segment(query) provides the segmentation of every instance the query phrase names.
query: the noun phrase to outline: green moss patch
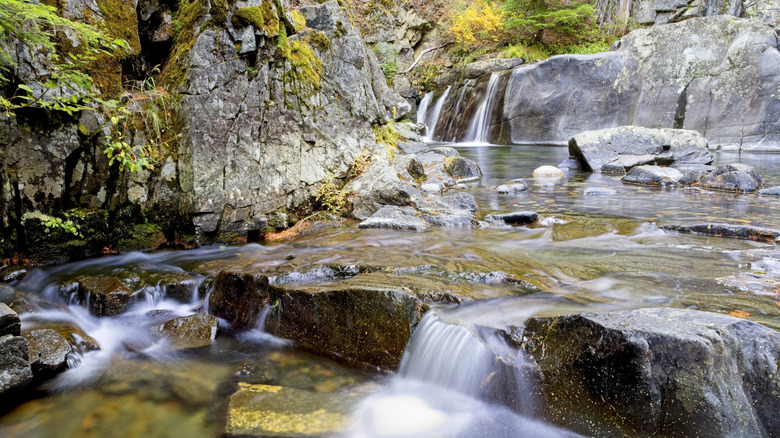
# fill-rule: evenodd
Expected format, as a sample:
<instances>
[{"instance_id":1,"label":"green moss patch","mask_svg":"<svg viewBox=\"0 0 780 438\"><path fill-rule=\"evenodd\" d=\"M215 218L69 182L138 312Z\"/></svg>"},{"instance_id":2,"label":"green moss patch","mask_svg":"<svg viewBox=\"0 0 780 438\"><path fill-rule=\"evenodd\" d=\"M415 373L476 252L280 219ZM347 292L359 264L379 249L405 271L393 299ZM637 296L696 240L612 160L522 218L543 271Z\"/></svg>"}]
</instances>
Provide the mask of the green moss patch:
<instances>
[{"instance_id":1,"label":"green moss patch","mask_svg":"<svg viewBox=\"0 0 780 438\"><path fill-rule=\"evenodd\" d=\"M264 29L268 37L273 37L278 34L279 24L280 20L273 6L270 2L264 2L261 6L240 8L236 10L231 19L233 25L236 27L254 26L257 30Z\"/></svg>"}]
</instances>

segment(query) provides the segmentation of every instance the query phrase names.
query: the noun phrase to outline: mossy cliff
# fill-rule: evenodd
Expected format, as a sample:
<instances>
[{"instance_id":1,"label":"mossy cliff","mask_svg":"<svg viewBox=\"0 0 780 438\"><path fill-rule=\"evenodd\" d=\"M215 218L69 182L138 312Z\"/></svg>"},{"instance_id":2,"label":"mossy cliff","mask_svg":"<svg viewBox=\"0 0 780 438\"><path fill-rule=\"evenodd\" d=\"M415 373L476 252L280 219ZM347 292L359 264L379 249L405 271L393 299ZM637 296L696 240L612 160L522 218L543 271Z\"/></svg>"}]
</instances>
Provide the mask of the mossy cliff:
<instances>
[{"instance_id":1,"label":"mossy cliff","mask_svg":"<svg viewBox=\"0 0 780 438\"><path fill-rule=\"evenodd\" d=\"M77 2L62 5L61 12L70 18L104 26L110 37L127 40L127 48L117 53L102 53L90 70L101 99L117 98L118 110L61 112L28 107L0 117L0 139L4 145L0 159L0 211L2 215L2 257L28 257L40 262L176 244L187 246L208 241L237 241L262 234L271 222L279 222L277 212L300 214L310 210L325 179L344 178L361 152L376 148L372 126L403 117L410 106L388 88L377 61L336 1L289 12L280 1L215 1L195 0L127 3L121 0L100 0L98 13ZM127 143L126 156L149 159L149 164L132 173L104 153L113 140ZM21 84L36 77L14 77Z\"/></svg>"}]
</instances>

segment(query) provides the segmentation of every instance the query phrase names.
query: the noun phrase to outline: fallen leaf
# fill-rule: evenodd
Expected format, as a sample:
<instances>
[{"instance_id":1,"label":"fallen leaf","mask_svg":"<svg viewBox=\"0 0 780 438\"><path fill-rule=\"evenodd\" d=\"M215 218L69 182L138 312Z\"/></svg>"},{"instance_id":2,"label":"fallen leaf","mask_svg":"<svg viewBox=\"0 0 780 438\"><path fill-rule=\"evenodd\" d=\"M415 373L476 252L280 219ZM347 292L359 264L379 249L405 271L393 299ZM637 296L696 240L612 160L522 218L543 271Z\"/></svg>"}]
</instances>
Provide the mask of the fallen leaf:
<instances>
[{"instance_id":1,"label":"fallen leaf","mask_svg":"<svg viewBox=\"0 0 780 438\"><path fill-rule=\"evenodd\" d=\"M740 310L735 310L730 312L729 311L729 315L734 317L743 318L750 316L751 315L747 312Z\"/></svg>"}]
</instances>

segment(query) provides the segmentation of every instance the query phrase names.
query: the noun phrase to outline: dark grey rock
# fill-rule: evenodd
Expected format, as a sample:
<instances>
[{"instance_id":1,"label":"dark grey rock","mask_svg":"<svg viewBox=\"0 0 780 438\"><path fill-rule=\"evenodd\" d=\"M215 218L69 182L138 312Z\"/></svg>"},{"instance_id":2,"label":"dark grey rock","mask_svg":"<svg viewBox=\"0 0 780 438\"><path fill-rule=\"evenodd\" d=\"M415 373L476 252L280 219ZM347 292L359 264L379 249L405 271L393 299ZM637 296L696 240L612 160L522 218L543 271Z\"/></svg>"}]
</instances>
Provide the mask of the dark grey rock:
<instances>
[{"instance_id":1,"label":"dark grey rock","mask_svg":"<svg viewBox=\"0 0 780 438\"><path fill-rule=\"evenodd\" d=\"M421 162L417 156L413 154L408 155L402 155L397 157L393 165L397 173L403 177L417 180L421 178L425 175L425 170Z\"/></svg>"},{"instance_id":2,"label":"dark grey rock","mask_svg":"<svg viewBox=\"0 0 780 438\"><path fill-rule=\"evenodd\" d=\"M689 186L698 183L704 175L708 174L716 169L714 166L697 164L681 164L677 165L673 165L673 167L683 173L683 177L678 182L684 186Z\"/></svg>"},{"instance_id":3,"label":"dark grey rock","mask_svg":"<svg viewBox=\"0 0 780 438\"><path fill-rule=\"evenodd\" d=\"M557 167L564 171L571 171L580 169L580 165L579 161L575 158L569 157L557 165Z\"/></svg>"},{"instance_id":4,"label":"dark grey rock","mask_svg":"<svg viewBox=\"0 0 780 438\"><path fill-rule=\"evenodd\" d=\"M675 163L709 164L714 158L707 148L707 140L695 131L668 129L653 129L631 126L620 127L580 133L569 140L569 154L579 161L583 169L600 172L605 165L615 166L628 171L637 166L653 164L658 165L669 165Z\"/></svg>"},{"instance_id":5,"label":"dark grey rock","mask_svg":"<svg viewBox=\"0 0 780 438\"><path fill-rule=\"evenodd\" d=\"M28 346L27 341L24 337L11 335L0 336L0 396L3 396L9 392L22 387L32 381L33 376L28 357Z\"/></svg>"},{"instance_id":6,"label":"dark grey rock","mask_svg":"<svg viewBox=\"0 0 780 438\"><path fill-rule=\"evenodd\" d=\"M528 211L520 211L518 212L514 212L501 215L490 215L485 218L487 222L502 222L508 225L527 225L536 222L539 218L539 213Z\"/></svg>"},{"instance_id":7,"label":"dark grey rock","mask_svg":"<svg viewBox=\"0 0 780 438\"><path fill-rule=\"evenodd\" d=\"M733 191L752 192L757 190L763 185L763 179L759 173L751 166L743 164L728 164L730 165L720 166L713 172L703 175L699 181L699 185L703 187L720 190Z\"/></svg>"},{"instance_id":8,"label":"dark grey rock","mask_svg":"<svg viewBox=\"0 0 780 438\"><path fill-rule=\"evenodd\" d=\"M29 271L26 266L15 265L13 266L9 266L2 274L2 283L10 283L15 281L19 281L26 277Z\"/></svg>"},{"instance_id":9,"label":"dark grey rock","mask_svg":"<svg viewBox=\"0 0 780 438\"><path fill-rule=\"evenodd\" d=\"M780 391L780 333L749 321L728 316L690 310L664 308L608 313L590 313L529 320L520 342L544 374L542 385L553 421L565 422L567 418L586 419L572 424L575 431L590 436L601 436L597 418L606 419L616 414L622 421L612 423L622 434L648 436L654 435L723 437L740 436L773 436L780 428L780 419L776 415L780 402L776 394Z\"/></svg>"},{"instance_id":10,"label":"dark grey rock","mask_svg":"<svg viewBox=\"0 0 780 438\"><path fill-rule=\"evenodd\" d=\"M227 320L233 328L239 330L256 328L260 312L268 299L268 278L264 276L222 271L215 278L212 289L209 295L209 314Z\"/></svg>"},{"instance_id":11,"label":"dark grey rock","mask_svg":"<svg viewBox=\"0 0 780 438\"><path fill-rule=\"evenodd\" d=\"M423 218L421 214L415 210L410 208L402 208L395 206L384 206L370 217L359 224L359 228L386 228L405 229L421 231L428 228L428 224Z\"/></svg>"},{"instance_id":12,"label":"dark grey rock","mask_svg":"<svg viewBox=\"0 0 780 438\"><path fill-rule=\"evenodd\" d=\"M631 169L620 181L631 183L667 187L677 185L679 180L684 176L680 171L673 168L654 166L641 166Z\"/></svg>"},{"instance_id":13,"label":"dark grey rock","mask_svg":"<svg viewBox=\"0 0 780 438\"><path fill-rule=\"evenodd\" d=\"M678 225L664 225L660 227L665 230L676 231L684 233L711 235L723 237L728 237L752 240L780 243L780 230L774 229L742 225L737 225L714 223L702 223L700 224Z\"/></svg>"},{"instance_id":14,"label":"dark grey rock","mask_svg":"<svg viewBox=\"0 0 780 438\"><path fill-rule=\"evenodd\" d=\"M21 322L18 314L5 304L0 302L0 336L10 335L19 336L21 331Z\"/></svg>"}]
</instances>

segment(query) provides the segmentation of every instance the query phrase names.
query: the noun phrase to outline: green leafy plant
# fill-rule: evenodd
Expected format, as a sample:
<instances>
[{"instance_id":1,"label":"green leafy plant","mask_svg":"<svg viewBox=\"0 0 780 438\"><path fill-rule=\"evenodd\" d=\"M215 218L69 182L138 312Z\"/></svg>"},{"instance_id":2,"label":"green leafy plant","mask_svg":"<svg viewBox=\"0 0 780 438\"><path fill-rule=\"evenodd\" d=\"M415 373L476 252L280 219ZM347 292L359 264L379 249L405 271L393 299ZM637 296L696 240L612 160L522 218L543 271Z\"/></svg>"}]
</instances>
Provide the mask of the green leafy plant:
<instances>
[{"instance_id":1,"label":"green leafy plant","mask_svg":"<svg viewBox=\"0 0 780 438\"><path fill-rule=\"evenodd\" d=\"M338 215L343 215L347 213L349 209L349 199L351 192L338 184L335 178L332 174L327 175L323 184L319 187L317 200L323 208L332 213Z\"/></svg>"},{"instance_id":2,"label":"green leafy plant","mask_svg":"<svg viewBox=\"0 0 780 438\"><path fill-rule=\"evenodd\" d=\"M24 107L34 107L70 113L88 108L95 93L93 80L86 72L89 65L102 55L111 56L117 52L130 50L128 43L120 39L111 39L105 32L87 24L74 22L58 15L55 8L44 4L18 0L0 0L0 86L15 88L12 95L0 97L0 109L10 114L13 110ZM17 66L16 55L28 51L35 56L43 56L47 62L48 75L35 79L35 85L14 83L14 72ZM67 34L79 42L67 51L58 45L59 38Z\"/></svg>"},{"instance_id":3,"label":"green leafy plant","mask_svg":"<svg viewBox=\"0 0 780 438\"><path fill-rule=\"evenodd\" d=\"M65 218L51 216L40 212L35 211L31 212L25 213L22 219L23 223L31 219L38 220L44 228L45 233L49 234L57 231L61 231L72 235L79 238L83 238L80 225L73 221L70 213L64 213Z\"/></svg>"}]
</instances>

